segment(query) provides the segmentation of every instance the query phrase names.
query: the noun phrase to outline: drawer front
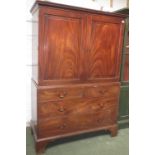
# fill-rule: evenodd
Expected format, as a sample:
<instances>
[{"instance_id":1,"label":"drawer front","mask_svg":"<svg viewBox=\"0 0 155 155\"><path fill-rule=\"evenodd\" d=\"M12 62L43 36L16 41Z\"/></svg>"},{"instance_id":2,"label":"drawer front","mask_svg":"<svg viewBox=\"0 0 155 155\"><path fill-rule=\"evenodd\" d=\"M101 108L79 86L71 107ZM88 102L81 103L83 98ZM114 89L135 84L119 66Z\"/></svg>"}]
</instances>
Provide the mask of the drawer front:
<instances>
[{"instance_id":1,"label":"drawer front","mask_svg":"<svg viewBox=\"0 0 155 155\"><path fill-rule=\"evenodd\" d=\"M96 113L108 110L112 107L110 106L117 106L117 99L110 99L112 100L101 98L94 98L90 99L86 99L70 100L61 101L45 102L41 102L40 101L38 110L39 118L42 119L43 119L51 117L51 118L56 117L56 118L61 117L67 116L69 117L75 115L82 115L88 113Z\"/></svg>"},{"instance_id":2,"label":"drawer front","mask_svg":"<svg viewBox=\"0 0 155 155\"><path fill-rule=\"evenodd\" d=\"M110 98L114 98L118 97L120 90L120 86L118 85L109 85L103 86L105 85L100 85L96 86L98 85L94 85L92 86L91 86L87 88L86 87L85 96L88 97L99 97Z\"/></svg>"},{"instance_id":3,"label":"drawer front","mask_svg":"<svg viewBox=\"0 0 155 155\"><path fill-rule=\"evenodd\" d=\"M117 111L116 105L110 105L109 108L102 110L99 112L81 114L81 115L76 114L70 115L64 117L54 118L49 118L40 120L38 124L39 128L39 135L40 137L61 135L64 134L91 129L96 129L94 128L102 127L115 124L117 120Z\"/></svg>"},{"instance_id":4,"label":"drawer front","mask_svg":"<svg viewBox=\"0 0 155 155\"><path fill-rule=\"evenodd\" d=\"M75 99L90 98L95 97L114 98L118 97L120 89L120 88L119 84L111 85L102 85L100 84L98 85L93 84L91 85L81 87L77 86L78 87L59 88L49 89L44 89L38 90L38 101L41 102L55 101L71 99Z\"/></svg>"},{"instance_id":5,"label":"drawer front","mask_svg":"<svg viewBox=\"0 0 155 155\"><path fill-rule=\"evenodd\" d=\"M55 101L67 99L71 99L82 98L84 93L84 89L81 87L77 87L79 88L56 88L52 89L40 90L38 92L38 96L39 102Z\"/></svg>"}]
</instances>

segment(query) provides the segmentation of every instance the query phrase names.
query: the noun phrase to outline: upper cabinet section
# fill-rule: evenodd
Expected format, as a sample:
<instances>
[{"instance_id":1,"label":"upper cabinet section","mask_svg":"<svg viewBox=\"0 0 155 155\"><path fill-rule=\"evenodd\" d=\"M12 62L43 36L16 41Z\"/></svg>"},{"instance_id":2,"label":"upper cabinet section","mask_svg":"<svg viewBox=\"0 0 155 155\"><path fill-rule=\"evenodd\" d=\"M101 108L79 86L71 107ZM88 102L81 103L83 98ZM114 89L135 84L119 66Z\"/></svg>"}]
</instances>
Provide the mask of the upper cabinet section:
<instances>
[{"instance_id":1,"label":"upper cabinet section","mask_svg":"<svg viewBox=\"0 0 155 155\"><path fill-rule=\"evenodd\" d=\"M34 16L37 9L39 12L39 24L38 55L36 54L38 61L38 80L33 79L41 85L50 84L77 83L82 83L88 81L96 82L99 81L103 82L108 80L112 82L113 81L119 81L119 77L121 57L121 52L123 36L124 23L122 22L124 18L120 15L100 12L92 10L88 10L55 4L40 2L38 8L37 4L32 10Z\"/></svg>"}]
</instances>

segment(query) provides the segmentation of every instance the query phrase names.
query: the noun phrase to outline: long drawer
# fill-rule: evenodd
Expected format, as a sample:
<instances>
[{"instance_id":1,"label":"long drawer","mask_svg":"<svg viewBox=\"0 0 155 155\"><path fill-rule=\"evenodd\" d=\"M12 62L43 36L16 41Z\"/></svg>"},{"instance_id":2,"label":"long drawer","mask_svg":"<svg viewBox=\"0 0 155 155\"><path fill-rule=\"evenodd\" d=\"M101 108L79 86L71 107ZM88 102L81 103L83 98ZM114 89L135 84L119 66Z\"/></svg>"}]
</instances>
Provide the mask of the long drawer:
<instances>
[{"instance_id":1,"label":"long drawer","mask_svg":"<svg viewBox=\"0 0 155 155\"><path fill-rule=\"evenodd\" d=\"M95 113L107 111L111 110L111 107L117 107L117 102L118 102L117 98L110 99L98 98L92 98L88 99L81 99L71 100L57 101L45 102L41 102L38 104L39 108L38 109L39 119L52 118L64 117L65 116L71 117L74 115L82 115L88 113L90 114Z\"/></svg>"},{"instance_id":2,"label":"long drawer","mask_svg":"<svg viewBox=\"0 0 155 155\"><path fill-rule=\"evenodd\" d=\"M120 85L117 83L116 83L112 85L111 84L109 85L93 84L85 86L63 87L59 88L41 89L38 90L38 101L41 102L57 101L61 100L74 99L88 98L97 97L111 98L112 97L118 97L118 94L120 89Z\"/></svg>"},{"instance_id":3,"label":"long drawer","mask_svg":"<svg viewBox=\"0 0 155 155\"><path fill-rule=\"evenodd\" d=\"M98 108L98 104L93 110L93 105L90 113L90 109L84 110L80 108L79 107L79 111L76 107L75 114L74 111L70 112L68 115L60 117L49 117L42 119L41 118L38 122L39 135L40 137L49 136L54 136L61 135L69 133L73 133L79 131L81 131L89 129L94 129L100 127L102 127L115 124L117 120L117 116L118 106L115 104L110 104L106 106L102 109L102 110Z\"/></svg>"}]
</instances>

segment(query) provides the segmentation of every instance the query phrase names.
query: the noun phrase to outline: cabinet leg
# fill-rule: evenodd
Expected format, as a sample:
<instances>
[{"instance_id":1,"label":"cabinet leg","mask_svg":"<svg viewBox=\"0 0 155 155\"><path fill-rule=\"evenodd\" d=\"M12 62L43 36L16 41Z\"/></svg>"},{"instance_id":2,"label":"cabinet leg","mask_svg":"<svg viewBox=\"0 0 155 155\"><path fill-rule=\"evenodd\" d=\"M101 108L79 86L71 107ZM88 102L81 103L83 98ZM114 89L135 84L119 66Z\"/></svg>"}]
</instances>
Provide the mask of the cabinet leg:
<instances>
[{"instance_id":1,"label":"cabinet leg","mask_svg":"<svg viewBox=\"0 0 155 155\"><path fill-rule=\"evenodd\" d=\"M39 154L44 153L45 149L46 145L47 147L48 142L46 141L42 141L40 142L36 142L36 150L37 154Z\"/></svg>"},{"instance_id":2,"label":"cabinet leg","mask_svg":"<svg viewBox=\"0 0 155 155\"><path fill-rule=\"evenodd\" d=\"M109 130L111 135L111 137L113 137L117 136L118 130L118 126L113 126L115 127L111 127Z\"/></svg>"}]
</instances>

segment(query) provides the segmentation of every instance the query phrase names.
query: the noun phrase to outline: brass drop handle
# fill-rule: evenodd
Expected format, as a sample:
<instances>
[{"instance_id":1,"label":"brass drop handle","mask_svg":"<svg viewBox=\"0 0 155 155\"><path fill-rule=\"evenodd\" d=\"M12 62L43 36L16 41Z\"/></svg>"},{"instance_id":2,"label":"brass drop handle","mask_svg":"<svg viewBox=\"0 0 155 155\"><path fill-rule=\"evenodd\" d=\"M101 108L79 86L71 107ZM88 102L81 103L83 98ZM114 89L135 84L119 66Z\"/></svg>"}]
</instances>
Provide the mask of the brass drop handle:
<instances>
[{"instance_id":1,"label":"brass drop handle","mask_svg":"<svg viewBox=\"0 0 155 155\"><path fill-rule=\"evenodd\" d=\"M99 90L100 95L101 94L103 94L107 91L103 90Z\"/></svg>"},{"instance_id":2,"label":"brass drop handle","mask_svg":"<svg viewBox=\"0 0 155 155\"><path fill-rule=\"evenodd\" d=\"M64 98L67 94L67 92L64 92L59 94L59 98Z\"/></svg>"},{"instance_id":3,"label":"brass drop handle","mask_svg":"<svg viewBox=\"0 0 155 155\"><path fill-rule=\"evenodd\" d=\"M63 106L62 106L57 110L60 112L64 112L65 110Z\"/></svg>"},{"instance_id":4,"label":"brass drop handle","mask_svg":"<svg viewBox=\"0 0 155 155\"><path fill-rule=\"evenodd\" d=\"M66 128L66 124L64 124L60 126L60 129L62 129Z\"/></svg>"},{"instance_id":5,"label":"brass drop handle","mask_svg":"<svg viewBox=\"0 0 155 155\"><path fill-rule=\"evenodd\" d=\"M98 104L101 109L103 106L103 105L104 104L100 103Z\"/></svg>"},{"instance_id":6,"label":"brass drop handle","mask_svg":"<svg viewBox=\"0 0 155 155\"><path fill-rule=\"evenodd\" d=\"M97 123L101 123L103 121L99 119L98 118Z\"/></svg>"},{"instance_id":7,"label":"brass drop handle","mask_svg":"<svg viewBox=\"0 0 155 155\"><path fill-rule=\"evenodd\" d=\"M99 86L97 85L93 85L94 88L97 88Z\"/></svg>"},{"instance_id":8,"label":"brass drop handle","mask_svg":"<svg viewBox=\"0 0 155 155\"><path fill-rule=\"evenodd\" d=\"M80 97L84 97L84 92L81 92L80 95Z\"/></svg>"},{"instance_id":9,"label":"brass drop handle","mask_svg":"<svg viewBox=\"0 0 155 155\"><path fill-rule=\"evenodd\" d=\"M107 113L110 114L111 112L110 108L108 111L107 109Z\"/></svg>"}]
</instances>

